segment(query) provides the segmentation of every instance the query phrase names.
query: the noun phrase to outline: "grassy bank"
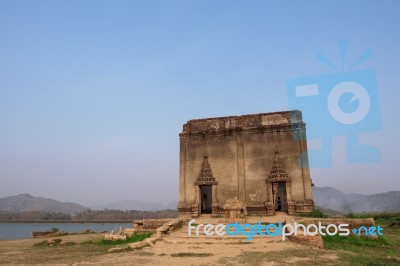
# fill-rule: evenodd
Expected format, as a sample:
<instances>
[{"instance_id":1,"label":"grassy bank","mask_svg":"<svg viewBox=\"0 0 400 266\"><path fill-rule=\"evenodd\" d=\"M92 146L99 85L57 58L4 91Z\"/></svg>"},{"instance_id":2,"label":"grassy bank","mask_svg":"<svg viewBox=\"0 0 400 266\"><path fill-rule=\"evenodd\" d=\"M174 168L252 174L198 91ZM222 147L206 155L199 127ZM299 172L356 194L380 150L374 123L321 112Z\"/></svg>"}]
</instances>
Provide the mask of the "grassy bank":
<instances>
[{"instance_id":1,"label":"grassy bank","mask_svg":"<svg viewBox=\"0 0 400 266\"><path fill-rule=\"evenodd\" d=\"M129 243L137 242L151 236L151 232L144 234L136 234L126 240L116 241L110 241L104 240L104 234L74 235L63 236L54 238L38 239L11 240L5 241L1 241L0 248L0 265L19 264L71 264L83 261L95 261L103 256L108 254L108 251L111 247L125 245Z\"/></svg>"},{"instance_id":2,"label":"grassy bank","mask_svg":"<svg viewBox=\"0 0 400 266\"><path fill-rule=\"evenodd\" d=\"M400 240L399 235L394 235L372 238L373 237L358 236L352 235L345 237L336 235L334 236L325 236L323 237L325 249L338 251L337 254L340 259L350 265L393 265L400 265Z\"/></svg>"},{"instance_id":3,"label":"grassy bank","mask_svg":"<svg viewBox=\"0 0 400 266\"><path fill-rule=\"evenodd\" d=\"M372 266L385 265L400 265L400 213L395 213L364 213L358 214L350 213L346 215L346 218L366 218L371 217L375 219L376 224L384 227L383 236L377 237L369 237L352 235L345 237L336 235L334 236L323 236L324 245L327 250L332 250L336 251L340 259L350 265L368 265Z\"/></svg>"}]
</instances>

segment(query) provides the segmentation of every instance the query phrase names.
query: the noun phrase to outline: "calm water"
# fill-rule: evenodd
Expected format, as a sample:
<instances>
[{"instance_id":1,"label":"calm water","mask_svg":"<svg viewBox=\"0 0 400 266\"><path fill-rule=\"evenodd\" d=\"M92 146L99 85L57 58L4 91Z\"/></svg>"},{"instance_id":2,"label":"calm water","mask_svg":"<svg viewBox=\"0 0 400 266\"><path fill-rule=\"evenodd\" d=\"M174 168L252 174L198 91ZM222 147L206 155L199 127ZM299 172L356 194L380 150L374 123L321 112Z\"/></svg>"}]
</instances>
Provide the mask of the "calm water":
<instances>
[{"instance_id":1,"label":"calm water","mask_svg":"<svg viewBox=\"0 0 400 266\"><path fill-rule=\"evenodd\" d=\"M49 231L53 228L57 228L61 231L70 232L81 232L87 229L97 232L110 231L121 226L123 228L130 228L134 225L131 223L0 223L0 240L21 239L28 238L32 238L32 231Z\"/></svg>"}]
</instances>

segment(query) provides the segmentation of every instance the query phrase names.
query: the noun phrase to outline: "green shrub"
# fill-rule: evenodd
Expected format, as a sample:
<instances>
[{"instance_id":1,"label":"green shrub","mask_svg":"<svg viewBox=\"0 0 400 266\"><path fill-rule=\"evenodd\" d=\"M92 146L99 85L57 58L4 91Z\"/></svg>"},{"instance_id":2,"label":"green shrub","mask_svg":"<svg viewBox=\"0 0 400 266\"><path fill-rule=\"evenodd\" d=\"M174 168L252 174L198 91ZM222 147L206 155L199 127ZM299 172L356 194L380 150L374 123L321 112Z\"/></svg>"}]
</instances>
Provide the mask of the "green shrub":
<instances>
[{"instance_id":1,"label":"green shrub","mask_svg":"<svg viewBox=\"0 0 400 266\"><path fill-rule=\"evenodd\" d=\"M355 219L369 218L372 217L372 214L364 213L354 213L350 211L350 212L345 215L346 218Z\"/></svg>"},{"instance_id":2,"label":"green shrub","mask_svg":"<svg viewBox=\"0 0 400 266\"><path fill-rule=\"evenodd\" d=\"M92 240L86 240L84 241L83 241L79 244L86 245L94 244L96 243Z\"/></svg>"},{"instance_id":3,"label":"green shrub","mask_svg":"<svg viewBox=\"0 0 400 266\"><path fill-rule=\"evenodd\" d=\"M46 240L36 243L32 244L37 247L49 246L49 242Z\"/></svg>"},{"instance_id":4,"label":"green shrub","mask_svg":"<svg viewBox=\"0 0 400 266\"><path fill-rule=\"evenodd\" d=\"M56 238L58 239L54 239L49 242L51 244L55 244L56 245L61 243L62 241L62 239Z\"/></svg>"},{"instance_id":5,"label":"green shrub","mask_svg":"<svg viewBox=\"0 0 400 266\"><path fill-rule=\"evenodd\" d=\"M303 217L320 218L327 218L328 216L323 213L320 209L317 208L313 210L313 211L309 213L299 214L299 216Z\"/></svg>"},{"instance_id":6,"label":"green shrub","mask_svg":"<svg viewBox=\"0 0 400 266\"><path fill-rule=\"evenodd\" d=\"M61 244L62 243L62 239L56 238L58 239L51 239L50 241L46 240L39 242L34 244L34 246L38 247L51 246L57 246Z\"/></svg>"},{"instance_id":7,"label":"green shrub","mask_svg":"<svg viewBox=\"0 0 400 266\"><path fill-rule=\"evenodd\" d=\"M382 213L374 214L373 217L376 221L378 223L386 223L395 225L399 225L400 223L400 213L398 212L388 213L390 212L386 212Z\"/></svg>"},{"instance_id":8,"label":"green shrub","mask_svg":"<svg viewBox=\"0 0 400 266\"><path fill-rule=\"evenodd\" d=\"M96 244L103 246L107 246L120 245L137 242L143 241L145 239L151 236L153 234L149 232L145 233L136 233L130 237L126 237L128 238L125 240L107 240L103 239L96 242Z\"/></svg>"}]
</instances>

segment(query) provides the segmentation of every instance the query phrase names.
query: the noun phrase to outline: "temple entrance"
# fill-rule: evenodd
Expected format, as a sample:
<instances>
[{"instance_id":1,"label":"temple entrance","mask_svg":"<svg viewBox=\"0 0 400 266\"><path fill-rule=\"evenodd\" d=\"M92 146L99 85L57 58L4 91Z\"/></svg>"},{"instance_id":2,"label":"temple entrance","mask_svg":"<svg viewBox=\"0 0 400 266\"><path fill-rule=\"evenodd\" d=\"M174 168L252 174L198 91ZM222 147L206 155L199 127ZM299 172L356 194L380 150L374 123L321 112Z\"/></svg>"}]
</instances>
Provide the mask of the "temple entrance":
<instances>
[{"instance_id":1,"label":"temple entrance","mask_svg":"<svg viewBox=\"0 0 400 266\"><path fill-rule=\"evenodd\" d=\"M286 187L286 182L279 182L277 185L277 190L274 194L275 198L275 211L282 212L287 212L287 206Z\"/></svg>"},{"instance_id":2,"label":"temple entrance","mask_svg":"<svg viewBox=\"0 0 400 266\"><path fill-rule=\"evenodd\" d=\"M210 185L201 185L200 188L200 195L201 203L200 205L201 209L201 213L203 214L210 213L208 214L212 213L212 186Z\"/></svg>"}]
</instances>

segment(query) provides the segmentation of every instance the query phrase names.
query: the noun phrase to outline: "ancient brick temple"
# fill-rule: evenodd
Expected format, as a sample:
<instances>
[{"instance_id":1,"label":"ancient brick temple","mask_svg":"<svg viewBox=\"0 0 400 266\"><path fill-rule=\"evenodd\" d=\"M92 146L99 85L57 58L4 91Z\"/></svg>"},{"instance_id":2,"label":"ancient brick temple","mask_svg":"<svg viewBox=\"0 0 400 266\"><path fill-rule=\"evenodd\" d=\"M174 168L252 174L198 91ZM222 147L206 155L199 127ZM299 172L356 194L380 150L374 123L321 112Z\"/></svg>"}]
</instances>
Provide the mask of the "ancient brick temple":
<instances>
[{"instance_id":1,"label":"ancient brick temple","mask_svg":"<svg viewBox=\"0 0 400 266\"><path fill-rule=\"evenodd\" d=\"M306 130L300 111L281 112L191 120L183 125L183 130L180 134L180 162L179 201L178 208L181 214L195 217L203 213L219 214L224 212L223 206L227 201L236 197L245 204L248 214L265 214L272 215L277 211L282 211L290 214L309 212L315 208L312 193L312 182L308 165Z\"/></svg>"}]
</instances>

